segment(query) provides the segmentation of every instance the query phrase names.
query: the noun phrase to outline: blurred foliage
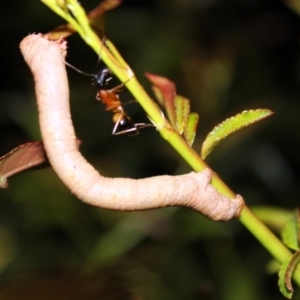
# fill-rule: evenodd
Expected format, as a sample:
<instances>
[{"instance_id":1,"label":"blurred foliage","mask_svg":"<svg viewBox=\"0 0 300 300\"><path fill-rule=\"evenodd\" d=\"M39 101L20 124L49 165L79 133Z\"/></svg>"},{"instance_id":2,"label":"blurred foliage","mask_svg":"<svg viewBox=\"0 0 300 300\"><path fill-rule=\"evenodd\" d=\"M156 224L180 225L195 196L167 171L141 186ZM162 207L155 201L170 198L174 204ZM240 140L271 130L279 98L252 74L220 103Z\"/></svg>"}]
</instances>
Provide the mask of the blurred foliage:
<instances>
[{"instance_id":1,"label":"blurred foliage","mask_svg":"<svg viewBox=\"0 0 300 300\"><path fill-rule=\"evenodd\" d=\"M277 276L267 274L266 267L270 257L257 241L236 220L223 224L213 223L192 211L181 208L171 208L145 212L127 213L107 211L85 205L70 194L49 168L19 175L11 179L7 190L0 190L0 266L1 278L0 299L97 299L283 299L277 288ZM263 0L193 1L138 1L124 0L123 5L106 15L106 32L149 91L151 86L143 77L143 72L152 72L169 78L176 83L178 93L187 96L191 101L192 110L199 113L201 120L194 146L200 152L200 145L207 132L224 119L244 110L266 107L277 113L271 119L247 129L227 140L209 156L208 162L233 189L243 195L248 204L276 206L288 209L298 206L300 162L298 152L300 139L298 110L300 94L299 17L284 2ZM95 91L87 78L70 70L71 100L74 121L78 136L83 141L82 152L104 175L139 178L153 175L182 173L190 170L152 128L144 129L138 137L111 136L112 125L111 117L95 99ZM1 137L0 156L24 142L40 140L32 79L19 51L19 44L23 37L32 32L46 32L64 23L39 1L19 1L2 2L1 16L2 48L1 46L0 121ZM94 72L98 58L75 36L71 36L67 61L87 72ZM127 107L135 121L147 120L136 104ZM81 0L82 5L89 11L99 3L95 0ZM124 102L133 100L124 92Z\"/></svg>"}]
</instances>

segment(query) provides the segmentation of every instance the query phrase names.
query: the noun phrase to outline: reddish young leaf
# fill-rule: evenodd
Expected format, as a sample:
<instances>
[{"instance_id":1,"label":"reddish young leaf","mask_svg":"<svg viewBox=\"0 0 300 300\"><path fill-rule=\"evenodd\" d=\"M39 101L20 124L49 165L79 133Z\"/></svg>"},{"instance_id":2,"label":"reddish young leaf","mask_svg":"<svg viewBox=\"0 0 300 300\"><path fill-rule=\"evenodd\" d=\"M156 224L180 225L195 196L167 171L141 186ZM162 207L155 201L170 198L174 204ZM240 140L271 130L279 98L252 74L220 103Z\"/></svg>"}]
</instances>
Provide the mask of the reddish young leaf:
<instances>
[{"instance_id":1,"label":"reddish young leaf","mask_svg":"<svg viewBox=\"0 0 300 300\"><path fill-rule=\"evenodd\" d=\"M7 183L7 178L15 174L48 162L48 160L45 152L43 143L40 141L38 142L30 142L19 146L3 156L0 157L0 188L6 188L8 184ZM79 147L81 141L77 139L77 146Z\"/></svg>"},{"instance_id":2,"label":"reddish young leaf","mask_svg":"<svg viewBox=\"0 0 300 300\"><path fill-rule=\"evenodd\" d=\"M104 36L104 15L106 11L111 10L115 8L121 4L121 0L105 0L101 2L101 3L88 13L88 17L94 29L101 38ZM72 26L72 25L68 24L64 24L59 26L51 31L47 33L47 37L51 40L58 40L64 38L66 38L76 32ZM67 5L66 7L61 8L68 9Z\"/></svg>"},{"instance_id":3,"label":"reddish young leaf","mask_svg":"<svg viewBox=\"0 0 300 300\"><path fill-rule=\"evenodd\" d=\"M154 89L153 87L154 92L157 96L158 100L163 99L163 101L162 101L166 108L166 110L169 120L174 128L176 128L176 124L175 107L174 102L176 95L176 88L174 82L173 82L168 79L167 78L156 75L149 73L145 73L145 75L152 84L154 84Z\"/></svg>"},{"instance_id":4,"label":"reddish young leaf","mask_svg":"<svg viewBox=\"0 0 300 300\"><path fill-rule=\"evenodd\" d=\"M101 3L88 13L88 16L90 20L96 19L104 15L106 11L114 9L121 4L121 0L106 0L101 2L99 2Z\"/></svg>"},{"instance_id":5,"label":"reddish young leaf","mask_svg":"<svg viewBox=\"0 0 300 300\"><path fill-rule=\"evenodd\" d=\"M195 136L196 132L196 128L198 123L199 118L198 114L190 112L190 100L180 95L176 95L176 88L174 83L167 78L148 73L145 73L146 77L154 84L152 88L157 99L160 104L166 107L167 116L172 125L180 135L184 134L184 137L190 146L192 146Z\"/></svg>"},{"instance_id":6,"label":"reddish young leaf","mask_svg":"<svg viewBox=\"0 0 300 300\"><path fill-rule=\"evenodd\" d=\"M32 143L27 143L19 146L0 158L0 188L7 188L7 177L11 176L15 174L43 163L47 161L47 159L42 142L30 142Z\"/></svg>"}]
</instances>

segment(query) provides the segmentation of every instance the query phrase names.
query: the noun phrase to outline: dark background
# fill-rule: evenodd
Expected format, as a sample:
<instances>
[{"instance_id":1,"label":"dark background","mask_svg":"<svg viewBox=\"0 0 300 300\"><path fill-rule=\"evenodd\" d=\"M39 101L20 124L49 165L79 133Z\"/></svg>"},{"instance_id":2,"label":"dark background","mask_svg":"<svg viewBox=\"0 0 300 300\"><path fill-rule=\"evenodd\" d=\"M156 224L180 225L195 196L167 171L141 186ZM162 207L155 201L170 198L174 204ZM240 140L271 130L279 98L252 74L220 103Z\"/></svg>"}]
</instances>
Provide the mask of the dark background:
<instances>
[{"instance_id":1,"label":"dark background","mask_svg":"<svg viewBox=\"0 0 300 300\"><path fill-rule=\"evenodd\" d=\"M9 180L9 189L0 191L0 299L231 299L282 299L277 288L277 276L266 271L272 257L238 221L221 224L212 222L192 211L182 208L169 208L143 212L129 213L107 211L85 205L70 194L49 168L17 175ZM200 114L200 123L194 147L198 152L207 133L222 120L246 109L269 108L276 113L273 117L236 134L221 144L208 158L208 162L232 189L243 195L249 205L270 205L290 210L298 206L299 140L300 57L299 52L300 24L298 15L282 1L255 0L135 1L124 0L123 5L106 14L106 33L132 68L147 91L152 92L143 74L147 71L165 76L176 82L178 93L189 98L192 103L192 109ZM169 145L151 128L143 129L138 137L111 136L113 126L110 113L104 111L102 104L95 101L95 91L88 78L69 69L73 118L78 136L83 142L81 149L84 155L105 176L140 178L164 174L181 174L191 170ZM19 50L19 43L28 33L49 31L64 22L39 1L6 1L1 4L1 28L0 133L1 137L0 156L24 142L40 140L32 78ZM95 72L98 58L76 35L69 39L68 62L87 72ZM138 122L148 121L137 104L128 105L129 114ZM99 1L85 0L80 2L88 11L96 6ZM129 94L124 91L124 102L132 100Z\"/></svg>"}]
</instances>

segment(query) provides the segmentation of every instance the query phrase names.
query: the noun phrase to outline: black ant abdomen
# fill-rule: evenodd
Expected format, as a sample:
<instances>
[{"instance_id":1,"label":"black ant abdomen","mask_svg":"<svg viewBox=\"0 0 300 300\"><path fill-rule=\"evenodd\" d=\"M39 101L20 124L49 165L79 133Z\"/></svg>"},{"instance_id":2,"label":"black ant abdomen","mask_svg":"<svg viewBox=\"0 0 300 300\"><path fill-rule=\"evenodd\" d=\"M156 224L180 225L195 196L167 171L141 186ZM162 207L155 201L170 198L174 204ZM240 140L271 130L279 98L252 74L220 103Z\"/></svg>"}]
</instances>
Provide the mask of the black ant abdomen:
<instances>
[{"instance_id":1,"label":"black ant abdomen","mask_svg":"<svg viewBox=\"0 0 300 300\"><path fill-rule=\"evenodd\" d=\"M115 122L118 125L116 126L115 126L113 131L112 133L113 135L117 135L125 133L129 136L135 136L140 133L139 132L136 125L131 119L128 115L123 112L117 117L120 119Z\"/></svg>"}]
</instances>

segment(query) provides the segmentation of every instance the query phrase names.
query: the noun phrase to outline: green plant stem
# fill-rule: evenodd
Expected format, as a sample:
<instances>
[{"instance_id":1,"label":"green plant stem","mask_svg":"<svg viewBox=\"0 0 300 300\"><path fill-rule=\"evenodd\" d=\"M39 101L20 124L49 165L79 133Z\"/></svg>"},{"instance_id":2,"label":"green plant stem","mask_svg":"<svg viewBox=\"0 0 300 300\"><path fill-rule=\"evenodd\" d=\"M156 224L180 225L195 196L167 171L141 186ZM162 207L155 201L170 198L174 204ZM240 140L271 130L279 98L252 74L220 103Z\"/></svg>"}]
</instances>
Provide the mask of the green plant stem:
<instances>
[{"instance_id":1,"label":"green plant stem","mask_svg":"<svg viewBox=\"0 0 300 300\"><path fill-rule=\"evenodd\" d=\"M143 108L163 138L169 142L172 147L177 151L194 170L198 172L208 167L207 165L200 157L172 127L166 119L156 103L152 100L139 83L133 73L111 42L107 39L104 45L95 33L88 26L88 20L83 10L75 0L71 0L64 2L69 5L62 5L60 0L60 6L58 6L56 0L41 0L73 26L79 33L88 45L92 47L105 63L119 79L123 82ZM245 227L253 234L275 259L281 263L285 262L291 258L292 254L274 234L259 220L246 205L241 214L240 220ZM225 183L214 173L212 180L212 184L224 195L231 198L235 198L235 195ZM293 277L300 287L300 268L296 268ZM70 10L62 9L68 7ZM72 10L72 15L68 12ZM77 19L73 19L75 15Z\"/></svg>"},{"instance_id":2,"label":"green plant stem","mask_svg":"<svg viewBox=\"0 0 300 300\"><path fill-rule=\"evenodd\" d=\"M145 110L150 118L157 127L162 137L169 142L172 146L185 160L194 170L198 172L206 168L208 166L200 157L172 127L168 121L162 118L162 114L155 103L149 97L144 90L135 79L128 82L127 87L129 89ZM242 223L260 242L275 259L281 263L285 262L291 258L292 254L276 236L257 218L247 206L245 206L242 212L240 219ZM233 198L236 196L225 183L220 179L215 172L212 179L212 184L223 194L228 197ZM298 267L294 273L293 278L300 287L300 270Z\"/></svg>"},{"instance_id":3,"label":"green plant stem","mask_svg":"<svg viewBox=\"0 0 300 300\"><path fill-rule=\"evenodd\" d=\"M240 219L239 219L243 224L257 239L268 251L276 260L282 264L288 261L292 258L292 254L277 237L274 233L270 231L268 227L265 226L246 205L242 212ZM293 277L296 283L300 286L300 267L298 266L295 270Z\"/></svg>"}]
</instances>

